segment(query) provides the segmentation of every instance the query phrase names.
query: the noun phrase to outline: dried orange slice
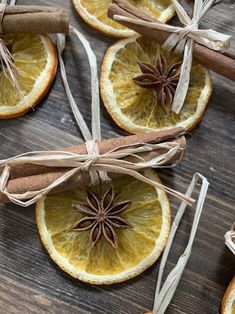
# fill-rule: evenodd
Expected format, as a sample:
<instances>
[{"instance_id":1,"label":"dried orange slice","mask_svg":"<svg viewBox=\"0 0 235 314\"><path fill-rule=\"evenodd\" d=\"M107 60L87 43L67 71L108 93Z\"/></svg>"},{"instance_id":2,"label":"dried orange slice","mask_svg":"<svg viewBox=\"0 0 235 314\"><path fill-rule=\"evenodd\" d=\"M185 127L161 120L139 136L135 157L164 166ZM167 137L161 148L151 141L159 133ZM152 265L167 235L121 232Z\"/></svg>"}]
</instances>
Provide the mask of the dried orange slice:
<instances>
[{"instance_id":1,"label":"dried orange slice","mask_svg":"<svg viewBox=\"0 0 235 314\"><path fill-rule=\"evenodd\" d=\"M169 234L170 224L170 208L168 199L166 195L162 190L158 190L129 176L126 176L113 180L112 184L116 195L115 202L119 203L130 199L133 203L120 214L121 219L132 226L128 228L116 229L117 240L118 245L115 249L106 239L103 234L98 243L92 247L90 240L90 231L88 230L77 232L71 229L80 220L84 217L74 206L75 203L88 205L85 197L86 191L82 189L70 192L65 192L55 195L46 197L38 202L36 206L36 216L37 224L42 241L52 259L65 271L77 279L94 284L110 284L120 282L136 276L142 272L155 262L159 257L166 243ZM144 174L153 180L159 180L157 176L153 170L148 170Z\"/></svg>"},{"instance_id":2,"label":"dried orange slice","mask_svg":"<svg viewBox=\"0 0 235 314\"><path fill-rule=\"evenodd\" d=\"M135 84L132 79L141 74L138 62L146 62L155 65L159 54L164 56L169 66L180 60L180 56L163 50L159 44L146 38L135 36L119 41L109 48L104 58L101 73L101 95L105 106L111 116L120 127L131 133L140 133L168 129L174 127L183 127L187 130L191 129L199 123L203 115L209 100L212 91L212 87L210 75L207 69L194 62L192 67L190 84L185 103L179 115L172 112L166 114L162 107L158 104L153 90L143 88Z\"/></svg>"},{"instance_id":3,"label":"dried orange slice","mask_svg":"<svg viewBox=\"0 0 235 314\"><path fill-rule=\"evenodd\" d=\"M234 276L230 284L227 289L222 302L221 314L235 314L235 276Z\"/></svg>"},{"instance_id":4,"label":"dried orange slice","mask_svg":"<svg viewBox=\"0 0 235 314\"><path fill-rule=\"evenodd\" d=\"M79 14L85 21L87 23L96 29L108 35L115 37L127 37L134 36L135 32L123 26L109 18L108 19L107 12L108 7L112 2L112 0L97 0L93 1L87 0L73 0L73 3L76 9ZM136 1L132 0L129 2L137 7L162 22L166 22L173 16L175 12L170 0L140 0Z\"/></svg>"},{"instance_id":5,"label":"dried orange slice","mask_svg":"<svg viewBox=\"0 0 235 314\"><path fill-rule=\"evenodd\" d=\"M20 98L8 78L4 75L3 70L0 74L0 118L6 119L20 116L22 115L36 105L47 93L55 77L57 70L57 65L58 63L56 50L54 45L49 37L45 35L19 34L12 35L8 35L7 38L13 40L12 54L18 73L18 80L24 97Z\"/></svg>"}]
</instances>

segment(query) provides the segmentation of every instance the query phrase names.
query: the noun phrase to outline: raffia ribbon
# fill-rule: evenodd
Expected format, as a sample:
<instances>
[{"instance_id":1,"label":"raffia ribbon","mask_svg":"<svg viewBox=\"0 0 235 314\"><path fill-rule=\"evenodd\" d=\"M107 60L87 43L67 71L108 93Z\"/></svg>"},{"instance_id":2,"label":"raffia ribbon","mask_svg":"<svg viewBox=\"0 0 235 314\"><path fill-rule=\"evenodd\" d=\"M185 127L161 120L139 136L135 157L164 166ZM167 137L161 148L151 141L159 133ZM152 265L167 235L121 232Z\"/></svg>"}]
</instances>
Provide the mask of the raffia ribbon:
<instances>
[{"instance_id":1,"label":"raffia ribbon","mask_svg":"<svg viewBox=\"0 0 235 314\"><path fill-rule=\"evenodd\" d=\"M98 171L100 172L94 171L89 171L91 169L89 169L92 163L99 158L99 147L96 141L97 140L90 140L85 142L88 155L87 160L82 167L82 169L88 171L89 173L91 181L91 185L96 185L100 183L101 182L105 182L110 181L106 171Z\"/></svg>"},{"instance_id":2,"label":"raffia ribbon","mask_svg":"<svg viewBox=\"0 0 235 314\"><path fill-rule=\"evenodd\" d=\"M163 168L172 157L180 151L180 145L173 142L166 142L168 143L152 144L142 144L126 147L125 146L106 153L102 155L98 154L93 151L89 154L83 155L66 152L43 151L26 153L4 160L0 161L0 165L3 169L0 179L0 193L8 197L12 202L25 207L30 205L49 193L53 189L62 183L66 182L74 176L83 171L88 171L89 174L97 172L101 173L112 172L131 176L156 188L162 189L168 193L189 204L192 205L193 199L181 193L171 189L156 181L150 179L138 172L147 168ZM63 175L61 177L45 188L37 191L31 191L21 194L12 194L7 191L7 184L10 177L11 170L11 166L20 164L30 164L41 165L49 167L53 167L72 168ZM159 148L168 148L167 152L151 159L146 161L138 155L140 153L153 151ZM123 160L121 159L128 156L136 157L136 162L132 162Z\"/></svg>"},{"instance_id":3,"label":"raffia ribbon","mask_svg":"<svg viewBox=\"0 0 235 314\"><path fill-rule=\"evenodd\" d=\"M191 254L193 243L195 238L203 208L204 203L207 193L209 185L208 181L204 176L199 173L195 173L192 180L186 193L187 196L191 196L195 189L198 183L201 182L201 186L196 207L194 213L194 217L190 234L187 246L182 254L179 258L175 267L171 271L168 275L163 285L161 286L163 275L166 267L166 263L177 231L179 227L181 221L186 209L186 204L182 203L179 209L176 214L174 221L173 221L169 237L165 248L163 254L160 265L158 276L153 309L152 314L164 314L173 297L183 273Z\"/></svg>"},{"instance_id":4,"label":"raffia ribbon","mask_svg":"<svg viewBox=\"0 0 235 314\"><path fill-rule=\"evenodd\" d=\"M118 15L114 15L113 20L130 22L138 25L142 25L154 29L158 29L172 33L164 43L163 48L178 53L183 53L183 60L180 77L177 87L172 105L171 110L178 114L180 112L185 100L189 86L191 69L193 58L193 51L194 41L211 49L223 52L229 49L231 37L215 31L211 29L205 30L199 30L199 25L201 20L215 2L215 0L194 0L194 7L193 16L191 20L190 18L184 9L177 0L171 0L174 6L180 21L185 27L177 27L164 24L157 22L148 22L138 19L130 18Z\"/></svg>"},{"instance_id":5,"label":"raffia ribbon","mask_svg":"<svg viewBox=\"0 0 235 314\"><path fill-rule=\"evenodd\" d=\"M230 231L228 231L225 235L225 243L227 246L235 256L235 223L234 223Z\"/></svg>"}]
</instances>

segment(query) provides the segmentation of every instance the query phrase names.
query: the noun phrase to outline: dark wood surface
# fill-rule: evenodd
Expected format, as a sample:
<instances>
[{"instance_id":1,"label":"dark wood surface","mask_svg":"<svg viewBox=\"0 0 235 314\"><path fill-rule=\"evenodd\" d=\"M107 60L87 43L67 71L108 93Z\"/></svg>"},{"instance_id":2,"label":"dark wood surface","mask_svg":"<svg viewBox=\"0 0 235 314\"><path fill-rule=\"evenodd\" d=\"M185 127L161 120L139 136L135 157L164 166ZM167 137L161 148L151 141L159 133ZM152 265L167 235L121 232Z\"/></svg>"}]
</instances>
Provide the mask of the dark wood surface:
<instances>
[{"instance_id":1,"label":"dark wood surface","mask_svg":"<svg viewBox=\"0 0 235 314\"><path fill-rule=\"evenodd\" d=\"M224 235L235 219L234 173L235 169L235 83L212 73L214 92L202 123L187 136L187 154L183 161L174 169L161 171L160 175L165 183L184 192L194 172L198 171L205 175L211 184L191 256L177 291L166 314L214 314L219 313L221 299L228 284L235 272L235 258L224 245ZM0 206L0 313L55 313L64 314L68 313L117 314L139 314L151 309L153 300L158 267L158 263L138 277L125 283L106 287L92 286L70 278L52 262L41 244L35 223L34 207L22 208L12 205ZM80 133L71 113L59 74L48 96L32 111L22 118L0 122L0 159L31 150L51 149L76 144L82 141ZM90 122L90 114L89 71L87 58L80 44L72 38L68 40L65 54L68 76L75 98L88 123ZM71 17L71 23L86 35L100 62L106 49L114 40L104 37L88 26L78 17L69 0L19 0L18 4L58 5L68 9ZM235 26L234 19L235 5L234 0L225 0L213 8L203 21L202 26L228 33L235 37ZM178 256L182 253L187 240L193 217L193 209L188 209L185 215L176 239L167 267L167 272L174 266ZM102 123L103 137L108 138L124 134L111 120L102 106ZM179 203L171 198L172 210L174 216ZM233 40L231 49L235 52L235 44Z\"/></svg>"}]
</instances>

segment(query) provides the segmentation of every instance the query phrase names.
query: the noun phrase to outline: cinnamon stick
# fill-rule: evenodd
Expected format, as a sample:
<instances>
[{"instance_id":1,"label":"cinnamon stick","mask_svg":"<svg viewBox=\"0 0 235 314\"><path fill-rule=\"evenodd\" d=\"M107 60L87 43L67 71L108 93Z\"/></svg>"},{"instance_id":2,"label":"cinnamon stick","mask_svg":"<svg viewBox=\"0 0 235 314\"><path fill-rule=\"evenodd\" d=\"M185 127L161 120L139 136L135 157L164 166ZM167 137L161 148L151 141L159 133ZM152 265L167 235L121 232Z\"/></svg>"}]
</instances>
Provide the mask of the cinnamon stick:
<instances>
[{"instance_id":1,"label":"cinnamon stick","mask_svg":"<svg viewBox=\"0 0 235 314\"><path fill-rule=\"evenodd\" d=\"M206 47L196 43L194 45L193 55L194 59L207 68L219 74L232 80L235 80L235 62L234 58L230 56L210 49ZM113 19L113 15L121 15L126 17L142 19L145 21L152 22L157 21L128 2L124 0L113 0L113 4L110 5L108 11L108 16ZM128 22L120 21L120 23L127 27L132 29L138 33L142 35L155 40L161 44L163 44L170 35L170 33L165 31L154 29L150 29L147 27L141 25L137 25Z\"/></svg>"},{"instance_id":2,"label":"cinnamon stick","mask_svg":"<svg viewBox=\"0 0 235 314\"><path fill-rule=\"evenodd\" d=\"M148 133L137 135L133 135L121 137L114 138L100 141L97 141L99 149L99 152L101 155L107 152L115 149L121 146L128 146L134 145L140 143L157 143L165 141L171 139L176 138L180 135L184 133L184 128L179 127L168 130L160 131ZM23 165L11 166L11 172L10 179L14 179L38 174L43 174L49 172L48 167L36 165L28 164ZM59 148L58 151L62 151L80 154L86 154L86 144L79 144L81 145L64 148ZM52 172L56 170L56 169L61 170L61 168L53 168Z\"/></svg>"},{"instance_id":3,"label":"cinnamon stick","mask_svg":"<svg viewBox=\"0 0 235 314\"><path fill-rule=\"evenodd\" d=\"M2 26L3 32L4 34L11 33L32 33L36 34L53 33L68 33L69 29L69 18L65 9L59 8L43 6L34 6L18 5L16 6L7 6L3 17Z\"/></svg>"},{"instance_id":4,"label":"cinnamon stick","mask_svg":"<svg viewBox=\"0 0 235 314\"><path fill-rule=\"evenodd\" d=\"M11 178L8 183L7 188L8 192L16 194L24 193L27 191L34 191L42 189L49 185L64 174L69 168L54 168L48 169L48 167L27 164L29 165L20 165L12 167ZM137 144L142 143L156 143L179 136L183 130L182 128L176 128L169 131L156 132L139 135L135 135L111 139L98 142L101 155L120 146ZM90 182L89 173L84 173L78 175L67 182L61 185L52 191L52 193L58 193L58 192L71 190L81 186L86 187ZM62 149L63 151L74 152L82 154L86 154L86 146L83 144L78 146ZM181 149L184 151L186 146L185 139L183 136L178 137L180 138L173 140L180 144ZM4 195L0 195L0 203L7 203L9 201ZM164 153L164 149L151 153L155 156ZM180 151L170 162L172 163L180 158ZM142 153L140 156L147 160L149 157L149 153ZM109 173L111 178L115 178L118 174ZM125 160L133 160L134 156L133 157L125 158Z\"/></svg>"}]
</instances>

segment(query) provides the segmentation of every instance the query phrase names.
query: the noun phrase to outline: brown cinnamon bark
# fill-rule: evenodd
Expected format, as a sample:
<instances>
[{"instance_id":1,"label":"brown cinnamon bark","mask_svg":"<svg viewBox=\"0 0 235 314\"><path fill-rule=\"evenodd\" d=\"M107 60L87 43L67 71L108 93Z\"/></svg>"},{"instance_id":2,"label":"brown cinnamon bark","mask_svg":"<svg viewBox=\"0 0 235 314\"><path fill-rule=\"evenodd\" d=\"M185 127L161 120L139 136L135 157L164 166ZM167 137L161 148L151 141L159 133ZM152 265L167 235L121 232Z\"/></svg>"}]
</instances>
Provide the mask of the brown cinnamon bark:
<instances>
[{"instance_id":1,"label":"brown cinnamon bark","mask_svg":"<svg viewBox=\"0 0 235 314\"><path fill-rule=\"evenodd\" d=\"M7 187L8 193L21 194L27 191L34 191L42 189L49 185L64 174L69 168L52 168L49 172L48 167L31 165L24 165L22 166L12 167L14 179L9 180ZM99 142L100 152L102 154L120 146L142 143L156 143L166 139L176 137L182 134L183 128L177 128L170 131L157 132L148 134L128 136ZM89 173L82 173L73 178L69 181L61 185L57 188L53 190L51 194L74 189L82 186L85 187L90 183ZM84 144L78 146L65 149L62 150L65 151L74 152L82 154L86 154L86 148ZM184 152L186 145L184 136L182 136L177 139L173 140L180 144L181 149ZM152 157L164 153L165 149L152 151ZM6 203L10 201L4 196L0 194L0 203ZM179 153L168 163L170 164L179 159L181 154L180 150ZM146 160L149 158L149 153L143 153L138 155L142 157ZM118 176L118 174L112 173L108 173L112 179ZM124 159L132 161L134 157L129 157Z\"/></svg>"},{"instance_id":2,"label":"brown cinnamon bark","mask_svg":"<svg viewBox=\"0 0 235 314\"><path fill-rule=\"evenodd\" d=\"M194 59L207 68L211 70L232 80L235 80L235 60L231 56L214 51L199 44L195 43L194 46L193 55ZM149 22L157 21L131 4L124 0L114 0L113 3L109 7L108 12L108 16L113 19L113 15L120 15L132 18L137 18L142 19ZM134 23L124 22L120 21L120 23L134 30L138 33L142 35L155 40L161 44L163 44L166 40L169 37L170 33L165 31L154 29L149 29L148 27L132 24Z\"/></svg>"},{"instance_id":3,"label":"brown cinnamon bark","mask_svg":"<svg viewBox=\"0 0 235 314\"><path fill-rule=\"evenodd\" d=\"M53 33L68 33L69 29L69 18L67 13L65 9L60 8L41 6L34 6L18 5L16 6L6 6L5 13L3 18L2 25L3 33L32 33L36 34Z\"/></svg>"}]
</instances>

